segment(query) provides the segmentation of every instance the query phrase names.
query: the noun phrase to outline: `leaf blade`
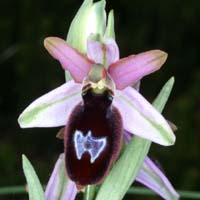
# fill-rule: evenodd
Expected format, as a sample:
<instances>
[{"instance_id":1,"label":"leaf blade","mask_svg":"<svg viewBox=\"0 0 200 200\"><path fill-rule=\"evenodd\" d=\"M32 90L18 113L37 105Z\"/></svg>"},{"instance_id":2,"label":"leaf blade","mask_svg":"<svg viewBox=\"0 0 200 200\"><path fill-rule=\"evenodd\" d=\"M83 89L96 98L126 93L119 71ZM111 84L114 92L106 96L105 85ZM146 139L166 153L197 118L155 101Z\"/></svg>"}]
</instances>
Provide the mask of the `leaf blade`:
<instances>
[{"instance_id":1,"label":"leaf blade","mask_svg":"<svg viewBox=\"0 0 200 200\"><path fill-rule=\"evenodd\" d=\"M29 200L45 200L45 197L43 189L41 184L39 180L33 167L28 159L25 155L22 155L23 170L28 184L29 194Z\"/></svg>"}]
</instances>

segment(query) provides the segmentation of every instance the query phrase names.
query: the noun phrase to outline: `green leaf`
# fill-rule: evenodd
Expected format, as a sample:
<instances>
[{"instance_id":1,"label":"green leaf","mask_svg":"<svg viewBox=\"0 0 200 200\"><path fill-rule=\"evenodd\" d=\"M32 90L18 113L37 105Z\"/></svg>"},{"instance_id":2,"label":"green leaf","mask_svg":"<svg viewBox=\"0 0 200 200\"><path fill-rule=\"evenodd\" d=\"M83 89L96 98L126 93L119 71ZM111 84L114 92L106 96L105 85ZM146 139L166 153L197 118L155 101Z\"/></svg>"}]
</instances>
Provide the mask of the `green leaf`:
<instances>
[{"instance_id":1,"label":"green leaf","mask_svg":"<svg viewBox=\"0 0 200 200\"><path fill-rule=\"evenodd\" d=\"M30 162L25 155L22 155L23 170L28 184L29 196L29 200L45 200L45 197L43 189L41 184L37 176L35 171Z\"/></svg>"},{"instance_id":2,"label":"green leaf","mask_svg":"<svg viewBox=\"0 0 200 200\"><path fill-rule=\"evenodd\" d=\"M65 70L65 81L67 82L73 79L72 78L72 77L70 73L68 72L70 71Z\"/></svg>"},{"instance_id":3,"label":"green leaf","mask_svg":"<svg viewBox=\"0 0 200 200\"><path fill-rule=\"evenodd\" d=\"M109 174L106 178L99 191L96 197L96 200L108 199L111 200L121 200L124 196L131 185L132 183L135 179L139 170L142 165L145 158L149 150L151 143L150 141L140 138L141 137L134 136L120 157L111 170ZM163 109L168 99L172 89L174 81L174 78L171 78L164 86L155 100L153 104L155 108L162 112Z\"/></svg>"},{"instance_id":4,"label":"green leaf","mask_svg":"<svg viewBox=\"0 0 200 200\"><path fill-rule=\"evenodd\" d=\"M161 90L157 97L154 101L153 104L156 109L161 113L163 110L170 95L175 81L174 77L171 77L165 84Z\"/></svg>"},{"instance_id":5,"label":"green leaf","mask_svg":"<svg viewBox=\"0 0 200 200\"><path fill-rule=\"evenodd\" d=\"M106 178L97 195L96 200L108 199L111 200L121 200L132 183L136 176L138 171L142 165L143 161L147 154L151 143L149 141L142 139L138 137L134 137L130 142L129 144L125 150L122 155L116 163L111 170L109 174Z\"/></svg>"},{"instance_id":6,"label":"green leaf","mask_svg":"<svg viewBox=\"0 0 200 200\"><path fill-rule=\"evenodd\" d=\"M93 2L93 0L85 0L75 16L71 23L68 33L67 38L67 42L73 47L79 50L80 52L85 53L86 51L86 41L82 40L82 37L80 33L86 34L84 32L84 30L80 32L79 27L82 28L84 28L85 21L86 21L88 17L88 13L90 10L92 6Z\"/></svg>"}]
</instances>

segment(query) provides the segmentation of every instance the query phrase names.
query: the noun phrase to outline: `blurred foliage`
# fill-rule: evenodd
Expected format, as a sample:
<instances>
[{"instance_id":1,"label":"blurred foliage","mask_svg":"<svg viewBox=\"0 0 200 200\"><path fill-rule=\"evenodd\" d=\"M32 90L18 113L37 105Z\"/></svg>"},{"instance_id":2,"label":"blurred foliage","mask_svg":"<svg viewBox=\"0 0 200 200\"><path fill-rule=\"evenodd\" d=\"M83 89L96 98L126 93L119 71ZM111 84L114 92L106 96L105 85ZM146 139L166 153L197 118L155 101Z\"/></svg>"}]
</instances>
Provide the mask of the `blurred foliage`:
<instances>
[{"instance_id":1,"label":"blurred foliage","mask_svg":"<svg viewBox=\"0 0 200 200\"><path fill-rule=\"evenodd\" d=\"M62 0L58 1L48 0L8 0L0 2L1 13L0 22L0 67L1 71L0 86L0 180L0 186L24 184L25 180L22 170L21 161L21 153L26 154L31 160L41 180L45 183L48 179L58 154L63 150L63 143L54 137L59 128L47 129L20 129L17 123L17 117L24 108L36 98L56 87L64 82L64 74L58 62L52 59L45 50L43 46L43 39L48 36L57 36L65 39L70 22L81 4L82 0ZM113 8L115 12L116 28L116 38L121 51L121 57L152 49L161 49L169 53L168 61L160 71L143 79L141 91L148 100L152 101L164 83L173 75L177 81L166 109L163 114L178 126L176 146L165 148L158 145L152 145L150 155L161 164L174 186L179 189L198 190L200 182L200 164L199 160L200 150L200 103L199 87L200 83L200 58L198 50L200 42L200 31L199 27L200 15L200 1L194 0L171 0L167 1L153 0L133 0L113 1L109 0L107 4L107 10ZM10 199L22 199L22 197L14 195ZM156 197L150 197L147 199L156 199Z\"/></svg>"}]
</instances>

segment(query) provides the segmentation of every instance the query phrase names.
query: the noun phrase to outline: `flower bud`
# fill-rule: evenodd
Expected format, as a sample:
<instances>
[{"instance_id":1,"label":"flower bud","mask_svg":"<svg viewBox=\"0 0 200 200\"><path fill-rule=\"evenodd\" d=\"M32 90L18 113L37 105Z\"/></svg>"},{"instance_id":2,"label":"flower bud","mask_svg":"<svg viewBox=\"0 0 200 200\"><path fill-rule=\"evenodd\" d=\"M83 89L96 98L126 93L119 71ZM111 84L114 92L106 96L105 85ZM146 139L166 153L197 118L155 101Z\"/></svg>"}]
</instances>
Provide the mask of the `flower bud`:
<instances>
[{"instance_id":1,"label":"flower bud","mask_svg":"<svg viewBox=\"0 0 200 200\"><path fill-rule=\"evenodd\" d=\"M88 36L92 33L95 34L100 34L102 37L104 33L106 28L106 18L105 5L105 1L103 0L100 1L95 3L94 4L92 0L85 0L77 13L70 26L69 31L67 37L67 41L72 47L76 48L79 52L84 53L86 53L86 46Z\"/></svg>"}]
</instances>

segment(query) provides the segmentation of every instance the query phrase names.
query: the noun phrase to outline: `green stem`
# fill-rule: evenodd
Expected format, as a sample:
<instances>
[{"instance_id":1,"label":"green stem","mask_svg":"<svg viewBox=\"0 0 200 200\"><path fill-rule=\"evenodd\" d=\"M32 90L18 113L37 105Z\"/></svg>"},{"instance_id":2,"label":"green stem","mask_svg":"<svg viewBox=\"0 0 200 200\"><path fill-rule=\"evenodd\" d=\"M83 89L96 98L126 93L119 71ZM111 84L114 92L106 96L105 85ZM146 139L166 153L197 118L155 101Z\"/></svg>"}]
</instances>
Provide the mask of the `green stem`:
<instances>
[{"instance_id":1,"label":"green stem","mask_svg":"<svg viewBox=\"0 0 200 200\"><path fill-rule=\"evenodd\" d=\"M1 187L0 190L0 195L17 194L23 194L27 191L26 190L25 186L8 186L6 187Z\"/></svg>"},{"instance_id":2,"label":"green stem","mask_svg":"<svg viewBox=\"0 0 200 200\"><path fill-rule=\"evenodd\" d=\"M6 187L1 187L0 190L0 195L20 194L22 194L26 193L26 189L25 186L8 186ZM135 188L130 188L127 192L127 194L132 195L157 195L154 192L148 189L141 187L133 187ZM178 190L177 192L180 194L181 198L196 199L200 199L200 192L194 191L188 191ZM85 192L88 193L92 194L92 192L94 196L95 192L95 187L93 186L89 186L89 188L87 188ZM88 200L91 198L88 198L89 196L84 195L84 200Z\"/></svg>"},{"instance_id":3,"label":"green stem","mask_svg":"<svg viewBox=\"0 0 200 200\"><path fill-rule=\"evenodd\" d=\"M142 195L155 195L157 194L152 191L146 188L138 187L133 187L135 188L130 188L127 192L127 194ZM200 192L192 191L185 191L179 190L177 191L180 195L181 199L183 198L194 199L200 199Z\"/></svg>"},{"instance_id":4,"label":"green stem","mask_svg":"<svg viewBox=\"0 0 200 200\"><path fill-rule=\"evenodd\" d=\"M90 185L88 186L87 186L84 192L84 200L93 200L95 196L96 188L96 186L94 185Z\"/></svg>"}]
</instances>

